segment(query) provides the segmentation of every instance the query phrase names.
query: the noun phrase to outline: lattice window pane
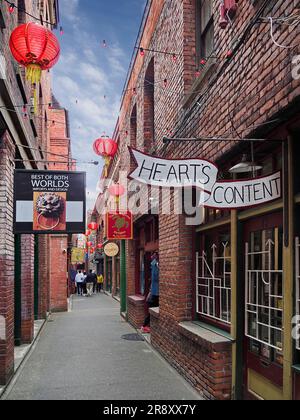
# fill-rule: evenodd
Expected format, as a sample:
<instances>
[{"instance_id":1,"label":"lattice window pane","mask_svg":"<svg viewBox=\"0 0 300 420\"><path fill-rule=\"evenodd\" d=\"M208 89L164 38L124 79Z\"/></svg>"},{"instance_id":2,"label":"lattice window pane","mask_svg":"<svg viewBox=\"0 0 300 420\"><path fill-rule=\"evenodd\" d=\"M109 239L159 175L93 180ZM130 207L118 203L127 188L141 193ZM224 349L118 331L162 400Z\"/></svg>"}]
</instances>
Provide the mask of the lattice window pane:
<instances>
[{"instance_id":1,"label":"lattice window pane","mask_svg":"<svg viewBox=\"0 0 300 420\"><path fill-rule=\"evenodd\" d=\"M196 272L197 280L197 314L208 317L214 320L219 321L225 324L231 324L231 259L230 244L227 242L221 242L221 251L218 250L218 246L215 244L207 244L207 252L197 253L197 268Z\"/></svg>"},{"instance_id":2,"label":"lattice window pane","mask_svg":"<svg viewBox=\"0 0 300 420\"><path fill-rule=\"evenodd\" d=\"M282 359L283 335L283 281L282 260L280 256L282 252L279 229L276 228L258 232L252 232L250 239L250 243L246 244L246 316L246 336L251 339L250 347L255 353L258 347L262 357L269 358L269 352L271 359L272 350L276 349L275 358L280 363ZM260 346L254 343L260 343Z\"/></svg>"}]
</instances>

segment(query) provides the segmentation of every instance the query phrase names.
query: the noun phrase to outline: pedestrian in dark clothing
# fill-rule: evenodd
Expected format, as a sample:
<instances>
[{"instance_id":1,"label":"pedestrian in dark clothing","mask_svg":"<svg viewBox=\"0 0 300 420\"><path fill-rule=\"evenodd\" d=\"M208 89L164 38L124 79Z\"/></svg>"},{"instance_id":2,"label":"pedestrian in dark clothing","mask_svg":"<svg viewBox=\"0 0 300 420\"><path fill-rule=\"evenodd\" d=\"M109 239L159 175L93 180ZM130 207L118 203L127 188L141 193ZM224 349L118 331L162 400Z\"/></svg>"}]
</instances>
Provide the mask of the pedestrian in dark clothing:
<instances>
[{"instance_id":1,"label":"pedestrian in dark clothing","mask_svg":"<svg viewBox=\"0 0 300 420\"><path fill-rule=\"evenodd\" d=\"M87 296L92 296L94 288L95 286L96 288L97 281L97 277L95 273L93 273L93 270L90 270L89 274L87 275L86 280Z\"/></svg>"},{"instance_id":2,"label":"pedestrian in dark clothing","mask_svg":"<svg viewBox=\"0 0 300 420\"><path fill-rule=\"evenodd\" d=\"M150 316L149 309L151 308L158 307L159 305L159 255L157 252L152 255L151 270L151 286L149 294L146 301L147 305L147 309L148 313L143 325L142 330L142 332L146 333L150 333L151 332L150 327Z\"/></svg>"}]
</instances>

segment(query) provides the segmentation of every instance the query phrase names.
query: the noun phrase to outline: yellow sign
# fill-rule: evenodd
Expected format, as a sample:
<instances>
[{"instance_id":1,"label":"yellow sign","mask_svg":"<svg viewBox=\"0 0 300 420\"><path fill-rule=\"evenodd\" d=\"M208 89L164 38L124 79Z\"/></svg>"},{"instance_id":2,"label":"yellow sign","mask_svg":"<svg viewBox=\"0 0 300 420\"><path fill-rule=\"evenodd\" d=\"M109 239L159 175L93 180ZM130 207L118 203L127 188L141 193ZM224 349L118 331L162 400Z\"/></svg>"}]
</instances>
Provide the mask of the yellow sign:
<instances>
[{"instance_id":1,"label":"yellow sign","mask_svg":"<svg viewBox=\"0 0 300 420\"><path fill-rule=\"evenodd\" d=\"M111 243L113 242L106 244L104 248L104 253L105 251L106 256L111 257L116 257L119 253L119 246L115 243Z\"/></svg>"},{"instance_id":2,"label":"yellow sign","mask_svg":"<svg viewBox=\"0 0 300 420\"><path fill-rule=\"evenodd\" d=\"M85 249L81 248L73 248L72 250L71 263L74 265L79 264L83 264L85 261Z\"/></svg>"}]
</instances>

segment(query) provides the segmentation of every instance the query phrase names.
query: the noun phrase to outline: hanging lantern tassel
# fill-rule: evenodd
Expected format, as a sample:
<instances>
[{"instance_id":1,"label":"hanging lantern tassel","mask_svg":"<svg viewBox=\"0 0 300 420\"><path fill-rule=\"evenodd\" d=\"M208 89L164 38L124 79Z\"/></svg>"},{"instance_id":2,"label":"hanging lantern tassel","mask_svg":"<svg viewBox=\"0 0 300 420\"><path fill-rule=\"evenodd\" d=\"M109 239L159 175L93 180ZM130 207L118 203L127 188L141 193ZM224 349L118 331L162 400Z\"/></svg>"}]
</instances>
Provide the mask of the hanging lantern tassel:
<instances>
[{"instance_id":1,"label":"hanging lantern tassel","mask_svg":"<svg viewBox=\"0 0 300 420\"><path fill-rule=\"evenodd\" d=\"M108 170L110 163L110 157L106 157L104 158L105 162L105 177L109 176L108 175Z\"/></svg>"},{"instance_id":2,"label":"hanging lantern tassel","mask_svg":"<svg viewBox=\"0 0 300 420\"><path fill-rule=\"evenodd\" d=\"M40 82L41 80L42 70L40 66L34 64L30 64L30 65L26 67L26 79L32 84L34 91L33 97L34 99L34 113L36 116L38 112L37 93L37 86Z\"/></svg>"}]
</instances>

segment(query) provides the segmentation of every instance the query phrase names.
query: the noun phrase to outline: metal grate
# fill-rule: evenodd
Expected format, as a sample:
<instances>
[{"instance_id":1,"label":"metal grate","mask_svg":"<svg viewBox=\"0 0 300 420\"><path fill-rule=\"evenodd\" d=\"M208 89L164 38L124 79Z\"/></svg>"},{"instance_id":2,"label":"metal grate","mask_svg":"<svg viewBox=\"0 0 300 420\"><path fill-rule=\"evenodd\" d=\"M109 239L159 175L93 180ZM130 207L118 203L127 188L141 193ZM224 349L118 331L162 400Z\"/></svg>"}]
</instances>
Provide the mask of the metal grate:
<instances>
[{"instance_id":1,"label":"metal grate","mask_svg":"<svg viewBox=\"0 0 300 420\"><path fill-rule=\"evenodd\" d=\"M141 336L142 335L137 334L127 334L120 337L124 340L129 341L142 342L146 340Z\"/></svg>"},{"instance_id":2,"label":"metal grate","mask_svg":"<svg viewBox=\"0 0 300 420\"><path fill-rule=\"evenodd\" d=\"M253 237L251 244L247 243L245 251L246 261L245 267L246 285L246 336L262 344L282 352L283 347L282 343L283 329L283 271L279 269L279 259L280 251L278 243L278 229L277 231L277 238L274 243L271 237L267 238L267 231L263 232L261 246L254 242L257 240Z\"/></svg>"},{"instance_id":3,"label":"metal grate","mask_svg":"<svg viewBox=\"0 0 300 420\"><path fill-rule=\"evenodd\" d=\"M197 313L199 314L227 324L231 324L231 254L228 242L222 244L223 251L221 256L217 256L217 245L212 245L212 256L211 263L207 257L207 253L203 251L201 256L198 252L197 255L196 271L197 281Z\"/></svg>"}]
</instances>

